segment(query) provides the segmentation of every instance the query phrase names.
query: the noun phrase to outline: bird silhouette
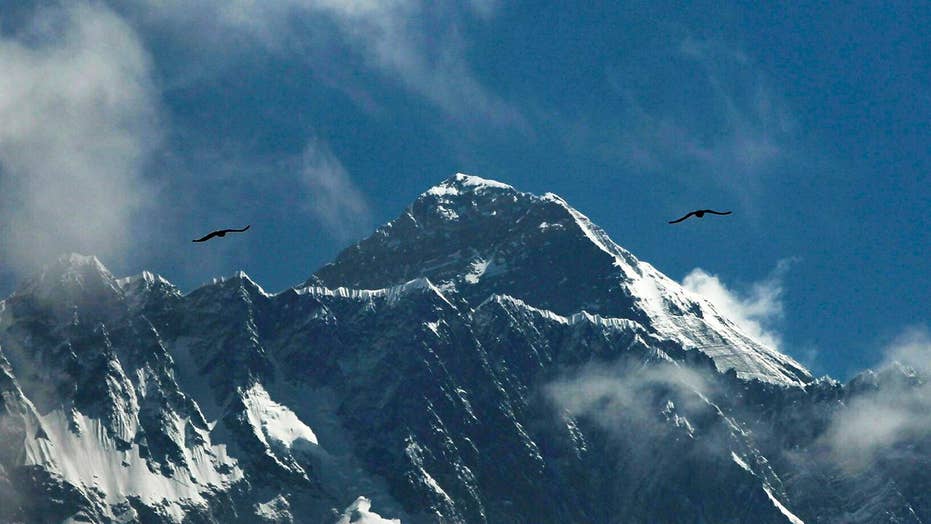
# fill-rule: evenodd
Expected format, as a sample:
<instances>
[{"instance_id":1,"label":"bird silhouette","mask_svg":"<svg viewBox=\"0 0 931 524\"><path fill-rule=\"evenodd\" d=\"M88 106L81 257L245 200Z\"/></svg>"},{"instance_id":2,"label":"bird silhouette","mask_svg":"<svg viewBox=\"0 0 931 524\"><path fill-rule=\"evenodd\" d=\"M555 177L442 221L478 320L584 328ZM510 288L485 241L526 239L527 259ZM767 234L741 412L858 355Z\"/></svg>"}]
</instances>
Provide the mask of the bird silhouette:
<instances>
[{"instance_id":1,"label":"bird silhouette","mask_svg":"<svg viewBox=\"0 0 931 524\"><path fill-rule=\"evenodd\" d=\"M229 229L217 230L210 233L203 237L198 239L192 240L192 242L203 242L208 240L214 237L224 237L227 233L234 232L240 233L245 231L249 229L251 225L247 225L245 228L239 229Z\"/></svg>"},{"instance_id":2,"label":"bird silhouette","mask_svg":"<svg viewBox=\"0 0 931 524\"><path fill-rule=\"evenodd\" d=\"M732 213L731 211L721 212L716 211L709 209L702 210L697 210L693 211L678 219L668 222L671 224L673 224L681 222L693 215L698 218L702 218L705 213L709 213L717 215L728 215Z\"/></svg>"}]
</instances>

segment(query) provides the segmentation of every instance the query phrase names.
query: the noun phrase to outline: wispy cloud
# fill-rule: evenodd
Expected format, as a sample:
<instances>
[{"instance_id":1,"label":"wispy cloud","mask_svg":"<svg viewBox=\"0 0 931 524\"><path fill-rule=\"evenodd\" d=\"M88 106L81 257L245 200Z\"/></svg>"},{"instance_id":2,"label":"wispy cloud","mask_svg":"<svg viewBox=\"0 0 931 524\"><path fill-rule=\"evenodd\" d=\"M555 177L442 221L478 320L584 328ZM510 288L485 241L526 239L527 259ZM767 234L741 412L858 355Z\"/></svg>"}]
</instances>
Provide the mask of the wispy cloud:
<instances>
[{"instance_id":1,"label":"wispy cloud","mask_svg":"<svg viewBox=\"0 0 931 524\"><path fill-rule=\"evenodd\" d=\"M931 338L926 327L914 327L906 330L885 348L885 359L878 373L887 379L878 381L880 387L857 395L845 406L835 413L821 441L831 450L831 457L842 467L853 470L861 470L870 465L877 455L894 449L899 443L914 442L931 437ZM868 381L875 376L870 372L857 378Z\"/></svg>"},{"instance_id":2,"label":"wispy cloud","mask_svg":"<svg viewBox=\"0 0 931 524\"><path fill-rule=\"evenodd\" d=\"M303 153L301 171L302 180L308 193L311 211L327 228L332 234L341 240L353 239L370 226L371 218L370 210L365 198L355 186L343 165L324 142L315 138L308 143Z\"/></svg>"},{"instance_id":3,"label":"wispy cloud","mask_svg":"<svg viewBox=\"0 0 931 524\"><path fill-rule=\"evenodd\" d=\"M37 8L30 24L17 33L0 39L0 159L0 221L9 227L3 230L0 264L18 271L31 271L61 251L91 252L111 259L122 258L134 244L130 218L143 212L155 198L153 187L142 174L145 161L159 139L158 106L150 73L149 57L132 28L119 15L97 3L76 2L64 7Z\"/></svg>"},{"instance_id":4,"label":"wispy cloud","mask_svg":"<svg viewBox=\"0 0 931 524\"><path fill-rule=\"evenodd\" d=\"M279 52L299 52L322 77L337 75L340 79L333 87L347 90L354 99L370 104L367 95L360 95L351 84L351 79L358 76L358 71L337 71L341 67L352 69L359 63L381 74L436 106L448 116L460 121L480 121L502 126L525 126L524 118L514 106L481 84L467 59L468 42L463 38L460 27L466 17L485 19L492 17L498 4L492 0L475 0L464 6L453 3L434 3L417 0L286 0L274 2L257 2L249 0L212 0L198 2L135 0L136 9L147 23L172 25L175 37L197 40L200 47L208 47L219 53L228 53L245 42Z\"/></svg>"},{"instance_id":5,"label":"wispy cloud","mask_svg":"<svg viewBox=\"0 0 931 524\"><path fill-rule=\"evenodd\" d=\"M499 8L499 0L468 0L469 7L478 15L484 18L492 17Z\"/></svg>"},{"instance_id":6,"label":"wispy cloud","mask_svg":"<svg viewBox=\"0 0 931 524\"><path fill-rule=\"evenodd\" d=\"M682 284L686 289L709 300L721 314L735 323L749 335L774 348L782 347L782 339L777 329L784 316L783 298L783 280L794 259L785 259L778 262L776 268L765 278L761 281L753 283L741 291L727 286L718 276L711 274L700 268L695 268L684 277Z\"/></svg>"},{"instance_id":7,"label":"wispy cloud","mask_svg":"<svg viewBox=\"0 0 931 524\"><path fill-rule=\"evenodd\" d=\"M674 49L667 49L660 60L672 69L671 77L658 76L662 86L654 85L648 91L622 79L612 78L612 83L625 102L624 124L611 146L623 158L642 169L677 173L681 177L711 181L730 191L748 205L757 196L764 180L779 163L793 158L791 140L795 124L791 113L770 82L742 49L719 42L687 38Z\"/></svg>"}]
</instances>

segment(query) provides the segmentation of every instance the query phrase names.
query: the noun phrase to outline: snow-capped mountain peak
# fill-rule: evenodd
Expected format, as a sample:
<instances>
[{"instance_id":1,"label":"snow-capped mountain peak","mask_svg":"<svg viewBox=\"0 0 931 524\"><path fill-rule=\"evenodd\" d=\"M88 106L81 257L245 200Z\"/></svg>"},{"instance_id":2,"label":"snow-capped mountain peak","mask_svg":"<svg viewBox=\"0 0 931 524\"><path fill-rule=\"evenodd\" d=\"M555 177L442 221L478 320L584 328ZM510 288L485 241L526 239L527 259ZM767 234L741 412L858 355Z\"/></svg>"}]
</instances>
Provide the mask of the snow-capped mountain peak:
<instances>
[{"instance_id":1,"label":"snow-capped mountain peak","mask_svg":"<svg viewBox=\"0 0 931 524\"><path fill-rule=\"evenodd\" d=\"M45 266L39 273L28 281L21 289L21 293L27 293L50 290L56 287L91 289L102 286L116 291L115 278L96 256L88 256L75 253L61 255L55 262Z\"/></svg>"},{"instance_id":2,"label":"snow-capped mountain peak","mask_svg":"<svg viewBox=\"0 0 931 524\"><path fill-rule=\"evenodd\" d=\"M460 195L464 193L471 193L482 192L488 190L504 190L515 191L512 186L500 182L462 173L458 173L439 184L427 190L423 195L437 196L452 195Z\"/></svg>"},{"instance_id":3,"label":"snow-capped mountain peak","mask_svg":"<svg viewBox=\"0 0 931 524\"><path fill-rule=\"evenodd\" d=\"M27 299L36 306L54 311L60 320L71 320L76 307L86 310L86 318L91 320L103 318L117 310L123 299L123 293L115 277L95 256L87 256L73 253L61 256L52 263L47 265L14 293L14 297Z\"/></svg>"},{"instance_id":4,"label":"snow-capped mountain peak","mask_svg":"<svg viewBox=\"0 0 931 524\"><path fill-rule=\"evenodd\" d=\"M146 270L137 275L117 279L117 284L122 288L124 288L134 284L141 283L145 285L153 285L157 284L172 285L171 282L162 276Z\"/></svg>"},{"instance_id":5,"label":"snow-capped mountain peak","mask_svg":"<svg viewBox=\"0 0 931 524\"><path fill-rule=\"evenodd\" d=\"M676 341L687 349L700 351L710 356L721 371L733 368L740 377L800 386L813 378L802 365L744 334L738 326L721 316L708 301L691 293L614 242L607 233L553 192L537 196L492 180L457 174L420 195L399 217L378 229L373 235L341 253L334 262L321 268L308 282L333 288L386 289L419 278L427 278L441 288L454 289L475 306L493 294L510 295L531 305L566 317L581 312L636 321L660 336Z\"/></svg>"}]
</instances>

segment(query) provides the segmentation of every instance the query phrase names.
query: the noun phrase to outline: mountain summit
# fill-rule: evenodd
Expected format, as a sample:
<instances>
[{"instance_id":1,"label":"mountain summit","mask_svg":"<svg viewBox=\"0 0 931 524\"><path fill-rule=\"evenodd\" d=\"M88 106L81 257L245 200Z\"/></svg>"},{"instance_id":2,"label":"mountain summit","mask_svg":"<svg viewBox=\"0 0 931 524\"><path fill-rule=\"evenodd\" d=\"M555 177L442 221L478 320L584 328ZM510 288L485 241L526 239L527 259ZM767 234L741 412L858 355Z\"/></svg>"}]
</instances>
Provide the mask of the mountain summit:
<instances>
[{"instance_id":1,"label":"mountain summit","mask_svg":"<svg viewBox=\"0 0 931 524\"><path fill-rule=\"evenodd\" d=\"M420 195L400 216L377 230L374 234L340 253L334 261L320 269L307 283L331 287L374 289L396 286L416 278L426 278L442 289L453 289L475 306L493 294L509 295L535 307L563 315L585 312L608 318L622 318L638 322L653 333L709 355L721 372L732 369L741 377L782 384L802 385L813 378L801 364L752 338L718 312L708 301L690 292L612 241L605 232L560 197L550 192L541 196L521 192L506 184L459 173Z\"/></svg>"}]
</instances>

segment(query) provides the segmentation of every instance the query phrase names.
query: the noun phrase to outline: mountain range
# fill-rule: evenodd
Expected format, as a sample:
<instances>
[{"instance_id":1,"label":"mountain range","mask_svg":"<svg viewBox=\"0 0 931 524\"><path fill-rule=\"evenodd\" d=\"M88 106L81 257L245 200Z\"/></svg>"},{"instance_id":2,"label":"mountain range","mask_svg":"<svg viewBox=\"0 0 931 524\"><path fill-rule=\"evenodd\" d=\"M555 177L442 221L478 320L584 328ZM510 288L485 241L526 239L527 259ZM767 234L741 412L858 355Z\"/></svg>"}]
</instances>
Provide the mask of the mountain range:
<instances>
[{"instance_id":1,"label":"mountain range","mask_svg":"<svg viewBox=\"0 0 931 524\"><path fill-rule=\"evenodd\" d=\"M117 279L96 257L71 254L55 259L0 303L0 522L17 522L586 523L772 523L931 522L931 424L924 408L931 405L926 369L901 363L862 373L845 384L812 374L795 360L749 335L709 303L616 244L605 232L555 194L533 195L499 182L458 174L423 193L407 209L293 288L271 295L242 271L184 294L166 278L148 272ZM882 413L904 404L909 422L882 434ZM876 413L875 424L863 424L862 413Z\"/></svg>"}]
</instances>

